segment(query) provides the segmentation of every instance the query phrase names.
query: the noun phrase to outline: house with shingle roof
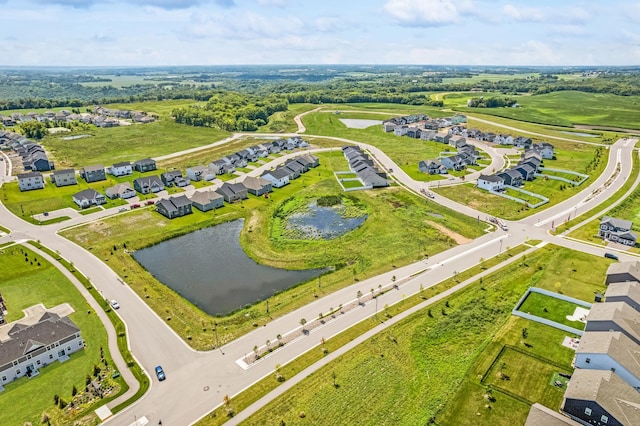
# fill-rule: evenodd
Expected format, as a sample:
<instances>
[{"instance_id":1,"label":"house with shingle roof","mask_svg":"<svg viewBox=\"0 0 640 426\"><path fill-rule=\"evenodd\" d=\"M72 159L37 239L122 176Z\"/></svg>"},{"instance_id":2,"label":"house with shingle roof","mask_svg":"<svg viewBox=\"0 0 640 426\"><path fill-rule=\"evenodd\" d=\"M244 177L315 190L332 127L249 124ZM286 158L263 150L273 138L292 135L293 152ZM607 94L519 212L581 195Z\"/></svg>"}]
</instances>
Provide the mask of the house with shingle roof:
<instances>
[{"instance_id":1,"label":"house with shingle roof","mask_svg":"<svg viewBox=\"0 0 640 426\"><path fill-rule=\"evenodd\" d=\"M605 216L604 216L600 223L598 234L600 238L610 241L634 247L637 242L637 234L631 231L633 225L631 221Z\"/></svg>"},{"instance_id":2,"label":"house with shingle roof","mask_svg":"<svg viewBox=\"0 0 640 426\"><path fill-rule=\"evenodd\" d=\"M223 207L224 203L223 196L215 191L211 190L205 191L196 191L189 197L191 202L194 207L201 211L207 211L218 208Z\"/></svg>"},{"instance_id":3,"label":"house with shingle roof","mask_svg":"<svg viewBox=\"0 0 640 426\"><path fill-rule=\"evenodd\" d=\"M58 187L73 185L77 185L77 181L75 171L74 169L67 169L63 170L58 170L53 172L50 176L51 182L55 184L57 188Z\"/></svg>"},{"instance_id":4,"label":"house with shingle roof","mask_svg":"<svg viewBox=\"0 0 640 426\"><path fill-rule=\"evenodd\" d=\"M248 193L258 196L261 196L270 192L272 192L272 184L269 180L259 177L246 176L242 183L247 189Z\"/></svg>"},{"instance_id":5,"label":"house with shingle roof","mask_svg":"<svg viewBox=\"0 0 640 426\"><path fill-rule=\"evenodd\" d=\"M155 193L165 190L164 184L158 175L152 175L150 176L146 176L135 179L133 183L134 189L142 194Z\"/></svg>"},{"instance_id":6,"label":"house with shingle roof","mask_svg":"<svg viewBox=\"0 0 640 426\"><path fill-rule=\"evenodd\" d=\"M130 162L121 162L113 164L111 167L108 168L108 173L116 177L121 176L131 175L132 173L132 166Z\"/></svg>"},{"instance_id":7,"label":"house with shingle roof","mask_svg":"<svg viewBox=\"0 0 640 426\"><path fill-rule=\"evenodd\" d=\"M39 189L44 189L44 180L43 175L39 172L29 172L27 173L18 174L17 177L20 191L25 191Z\"/></svg>"},{"instance_id":8,"label":"house with shingle roof","mask_svg":"<svg viewBox=\"0 0 640 426\"><path fill-rule=\"evenodd\" d=\"M134 162L133 166L134 170L141 172L141 173L156 170L157 166L156 161L150 158L145 158Z\"/></svg>"},{"instance_id":9,"label":"house with shingle roof","mask_svg":"<svg viewBox=\"0 0 640 426\"><path fill-rule=\"evenodd\" d=\"M261 177L271 182L273 188L279 188L289 184L290 180L289 176L289 172L282 168L277 168L274 170L266 171L262 173Z\"/></svg>"},{"instance_id":10,"label":"house with shingle roof","mask_svg":"<svg viewBox=\"0 0 640 426\"><path fill-rule=\"evenodd\" d=\"M80 170L80 175L87 183L99 181L106 180L106 176L104 167L100 163L100 165L89 166L85 167Z\"/></svg>"},{"instance_id":11,"label":"house with shingle roof","mask_svg":"<svg viewBox=\"0 0 640 426\"><path fill-rule=\"evenodd\" d=\"M124 199L130 198L136 196L136 192L127 181L123 183L120 183L106 189L105 193L108 198L113 199L119 198Z\"/></svg>"},{"instance_id":12,"label":"house with shingle roof","mask_svg":"<svg viewBox=\"0 0 640 426\"><path fill-rule=\"evenodd\" d=\"M608 285L616 283L635 282L640 282L640 261L633 261L629 262L617 262L610 264L607 270L605 282Z\"/></svg>"},{"instance_id":13,"label":"house with shingle roof","mask_svg":"<svg viewBox=\"0 0 640 426\"><path fill-rule=\"evenodd\" d=\"M477 184L478 188L479 188L491 191L499 191L504 189L505 179L497 175L483 175L481 174L477 180Z\"/></svg>"},{"instance_id":14,"label":"house with shingle roof","mask_svg":"<svg viewBox=\"0 0 640 426\"><path fill-rule=\"evenodd\" d=\"M625 303L640 313L640 282L632 281L627 282L619 282L608 286L605 295L605 303L625 302Z\"/></svg>"},{"instance_id":15,"label":"house with shingle roof","mask_svg":"<svg viewBox=\"0 0 640 426\"><path fill-rule=\"evenodd\" d=\"M431 175L438 174L447 174L447 169L442 164L439 160L431 159L433 160L423 160L418 163L418 167L421 172L426 173Z\"/></svg>"},{"instance_id":16,"label":"house with shingle roof","mask_svg":"<svg viewBox=\"0 0 640 426\"><path fill-rule=\"evenodd\" d=\"M593 304L587 316L587 322L585 327L585 331L607 332L612 331L618 331L624 334L640 346L640 313L625 303L619 302L612 302L610 303L599 303Z\"/></svg>"},{"instance_id":17,"label":"house with shingle roof","mask_svg":"<svg viewBox=\"0 0 640 426\"><path fill-rule=\"evenodd\" d=\"M93 189L87 189L77 193L72 196L73 201L81 208L85 208L89 207L93 205L97 206L106 203L106 198L104 195Z\"/></svg>"},{"instance_id":18,"label":"house with shingle roof","mask_svg":"<svg viewBox=\"0 0 640 426\"><path fill-rule=\"evenodd\" d=\"M28 325L17 322L9 329L8 338L0 342L0 391L4 385L24 376L32 376L38 373L38 369L56 361L62 362L68 359L69 355L84 348L84 342L81 336L80 330L68 317L61 317L54 313L47 312L36 323Z\"/></svg>"},{"instance_id":19,"label":"house with shingle roof","mask_svg":"<svg viewBox=\"0 0 640 426\"><path fill-rule=\"evenodd\" d=\"M248 191L246 187L241 183L233 183L225 182L220 188L216 189L217 193L223 196L224 200L229 203L242 200L248 198Z\"/></svg>"},{"instance_id":20,"label":"house with shingle roof","mask_svg":"<svg viewBox=\"0 0 640 426\"><path fill-rule=\"evenodd\" d=\"M175 197L171 197L157 201L155 204L157 212L170 219L187 215L192 213L192 202L184 195L180 195Z\"/></svg>"}]
</instances>

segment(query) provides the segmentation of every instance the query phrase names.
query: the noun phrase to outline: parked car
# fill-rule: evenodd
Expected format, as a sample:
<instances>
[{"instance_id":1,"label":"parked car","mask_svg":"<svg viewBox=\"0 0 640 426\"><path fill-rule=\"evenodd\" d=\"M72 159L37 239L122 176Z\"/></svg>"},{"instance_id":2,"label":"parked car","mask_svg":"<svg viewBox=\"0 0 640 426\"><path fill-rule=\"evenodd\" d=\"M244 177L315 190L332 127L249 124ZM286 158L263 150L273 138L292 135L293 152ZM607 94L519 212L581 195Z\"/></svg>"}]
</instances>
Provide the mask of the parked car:
<instances>
[{"instance_id":1,"label":"parked car","mask_svg":"<svg viewBox=\"0 0 640 426\"><path fill-rule=\"evenodd\" d=\"M607 252L607 253L604 254L604 257L607 258L615 260L619 260L618 256L612 253Z\"/></svg>"},{"instance_id":2,"label":"parked car","mask_svg":"<svg viewBox=\"0 0 640 426\"><path fill-rule=\"evenodd\" d=\"M128 210L124 207L122 207L117 211L121 212L125 212Z\"/></svg>"},{"instance_id":3,"label":"parked car","mask_svg":"<svg viewBox=\"0 0 640 426\"><path fill-rule=\"evenodd\" d=\"M138 203L134 203L136 204L132 204L131 203L130 208L133 209L141 207L142 206Z\"/></svg>"},{"instance_id":4,"label":"parked car","mask_svg":"<svg viewBox=\"0 0 640 426\"><path fill-rule=\"evenodd\" d=\"M120 307L118 302L114 299L110 301L110 305L111 305L113 309L119 309L119 307Z\"/></svg>"},{"instance_id":5,"label":"parked car","mask_svg":"<svg viewBox=\"0 0 640 426\"><path fill-rule=\"evenodd\" d=\"M161 366L156 366L155 369L156 375L159 381L162 381L166 379L166 376Z\"/></svg>"},{"instance_id":6,"label":"parked car","mask_svg":"<svg viewBox=\"0 0 640 426\"><path fill-rule=\"evenodd\" d=\"M145 203L145 205L152 205L156 202L153 200L147 200Z\"/></svg>"}]
</instances>

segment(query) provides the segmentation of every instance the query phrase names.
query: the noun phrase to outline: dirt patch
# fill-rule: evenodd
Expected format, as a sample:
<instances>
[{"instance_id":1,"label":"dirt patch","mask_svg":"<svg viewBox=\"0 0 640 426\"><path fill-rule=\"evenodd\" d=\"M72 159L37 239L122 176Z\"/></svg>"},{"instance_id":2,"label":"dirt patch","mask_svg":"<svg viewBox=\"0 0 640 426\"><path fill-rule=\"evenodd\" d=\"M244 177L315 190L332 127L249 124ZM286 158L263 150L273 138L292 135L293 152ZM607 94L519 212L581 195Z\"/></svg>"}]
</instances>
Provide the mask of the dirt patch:
<instances>
[{"instance_id":1,"label":"dirt patch","mask_svg":"<svg viewBox=\"0 0 640 426\"><path fill-rule=\"evenodd\" d=\"M473 241L473 240L463 236L433 221L425 220L426 223L453 239L456 243L460 245L467 244Z\"/></svg>"}]
</instances>

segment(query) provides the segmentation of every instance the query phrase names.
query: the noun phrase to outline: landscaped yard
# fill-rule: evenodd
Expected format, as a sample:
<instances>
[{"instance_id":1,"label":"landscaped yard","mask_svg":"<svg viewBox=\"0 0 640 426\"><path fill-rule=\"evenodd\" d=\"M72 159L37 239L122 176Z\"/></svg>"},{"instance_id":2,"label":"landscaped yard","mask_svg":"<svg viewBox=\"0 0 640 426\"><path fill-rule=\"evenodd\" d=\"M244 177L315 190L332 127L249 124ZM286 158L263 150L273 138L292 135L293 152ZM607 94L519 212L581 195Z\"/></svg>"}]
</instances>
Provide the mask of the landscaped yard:
<instances>
[{"instance_id":1,"label":"landscaped yard","mask_svg":"<svg viewBox=\"0 0 640 426\"><path fill-rule=\"evenodd\" d=\"M579 299L603 288L602 281L608 262L604 259L552 246L546 246L448 298L384 331L313 374L256 413L246 424L277 424L282 421L288 424L300 421L300 413L304 411L304 422L330 424L424 424L434 418L437 424L500 425L523 424L530 406L520 400L539 398L551 406L559 406L563 390L549 388L553 372L569 372L573 351L560 344L566 334L554 328L511 316L510 311L528 286L555 288L558 275L567 276L567 283L559 289ZM511 397L495 388L491 392L496 401L486 400L487 385L480 383L506 344L517 348L497 365L510 374L511 382L500 386L519 397ZM518 366L528 361L542 368L523 369Z\"/></svg>"},{"instance_id":2,"label":"landscaped yard","mask_svg":"<svg viewBox=\"0 0 640 426\"><path fill-rule=\"evenodd\" d=\"M44 412L48 413L52 424L70 424L73 420L61 417L62 410L58 410L54 405L54 395L58 395L68 403L71 399L72 390L74 386L80 391L84 389L86 376L92 374L94 365L100 365L100 357L101 347L109 366L114 365L108 349L106 331L95 313L86 314L92 309L73 285L53 266L41 257L25 247L13 245L0 251L0 268L2 275L0 290L8 308L7 321L14 321L23 317L22 309L41 303L48 308L64 303L69 303L76 311L68 317L80 328L83 340L87 343L85 349L71 355L71 359L63 363L56 362L41 369L39 375L30 379L25 377L5 386L5 390L0 393L0 425L21 425L25 423L40 424ZM122 389L127 385L119 378L113 381ZM83 406L80 411L93 417L92 411Z\"/></svg>"},{"instance_id":3,"label":"landscaped yard","mask_svg":"<svg viewBox=\"0 0 640 426\"><path fill-rule=\"evenodd\" d=\"M583 322L570 320L566 317L573 315L578 305L569 302L536 292L530 292L527 297L519 309L522 312L543 318L578 329L584 329L585 324Z\"/></svg>"},{"instance_id":4,"label":"landscaped yard","mask_svg":"<svg viewBox=\"0 0 640 426\"><path fill-rule=\"evenodd\" d=\"M273 232L272 217L282 203L292 197L331 195L343 193L332 172L346 170L346 160L340 151L319 153L320 165L282 189L276 189L268 199L253 196L239 204L227 205L215 211L204 213L196 211L191 215L171 221L147 208L66 231L62 234L91 250L96 255L102 258L138 292L163 317L180 317L183 321L170 321L170 325L182 336L191 335L190 344L197 348L210 348L214 340L207 326L213 319L157 281L122 249L125 243L127 251L139 249L194 230L239 218L245 218L245 226L241 236L241 244L249 256L261 263L280 268L297 269L335 267L336 271L322 277L322 290L313 282L298 286L272 298L269 304L269 314L274 318L315 299L314 294L331 292L358 279L374 276L395 266L400 266L453 246L455 242L427 223L426 218L468 238L482 236L484 225L462 215L421 199L399 188L370 191L356 191L348 193L367 209L369 217L361 227L335 240L289 240ZM271 321L261 303L218 319L219 339L225 343L252 329L253 325ZM171 314L165 313L168 305Z\"/></svg>"}]
</instances>

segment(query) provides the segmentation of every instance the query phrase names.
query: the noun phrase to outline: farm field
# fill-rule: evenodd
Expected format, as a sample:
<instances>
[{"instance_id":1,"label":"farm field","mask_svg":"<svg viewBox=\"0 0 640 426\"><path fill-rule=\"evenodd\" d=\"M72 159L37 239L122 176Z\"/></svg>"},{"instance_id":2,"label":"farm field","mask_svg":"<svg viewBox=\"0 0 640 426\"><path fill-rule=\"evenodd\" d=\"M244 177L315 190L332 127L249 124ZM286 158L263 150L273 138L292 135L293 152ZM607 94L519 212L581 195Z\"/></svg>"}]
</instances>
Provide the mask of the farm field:
<instances>
[{"instance_id":1,"label":"farm field","mask_svg":"<svg viewBox=\"0 0 640 426\"><path fill-rule=\"evenodd\" d=\"M0 291L9 308L7 321L11 322L23 317L22 309L41 303L48 308L64 303L69 303L76 311L68 317L81 329L82 338L86 343L85 349L72 354L69 360L64 363L54 363L41 369L39 375L30 379L25 377L5 386L4 391L0 393L0 424L15 425L27 423L40 424L43 412L47 412L51 419L52 424L68 424L71 419L62 417L62 410L58 410L53 403L53 396L57 394L66 401L70 402L73 386L80 390L85 388L85 376L92 374L94 364L100 365L100 350L104 348L104 355L109 365L113 365L107 344L107 335L99 318L94 314L86 315L90 307L78 290L52 265L39 255L25 247L15 245L10 247L4 247L0 254L0 268L3 272L3 279L0 283ZM128 385L119 377L113 381L122 389ZM90 410L83 413L92 417L95 415Z\"/></svg>"},{"instance_id":2,"label":"farm field","mask_svg":"<svg viewBox=\"0 0 640 426\"><path fill-rule=\"evenodd\" d=\"M560 91L541 95L521 96L514 96L520 106L519 108L468 108L464 106L452 106L456 111L491 115L529 122L559 126L571 127L578 125L613 127L624 129L640 129L640 122L637 117L637 107L640 97L636 96L621 96L610 94L577 92L579 91ZM449 95L444 99L455 100ZM484 94L475 94L479 96Z\"/></svg>"},{"instance_id":3,"label":"farm field","mask_svg":"<svg viewBox=\"0 0 640 426\"><path fill-rule=\"evenodd\" d=\"M128 213L63 232L64 236L80 244L105 260L117 273L121 274L138 294L151 296L146 300L156 312L164 312L167 306L172 306L171 316L183 318L181 322L173 321L169 323L183 338L191 332L192 338L189 343L198 349L209 348L212 343L211 333L201 332L203 322L210 323L213 319L157 281L126 253L120 249L113 251L112 246L125 244L128 251L139 249L194 230L239 218L245 218L245 226L239 241L248 255L257 261L271 266L290 269L317 268L335 266L337 271L323 276L321 293L331 292L358 279L369 277L422 258L425 254L438 252L455 245L453 240L422 220L428 215L432 221L468 238L482 236L484 225L396 188L391 188L378 191L356 191L348 194L366 207L369 217L364 225L335 241L331 240L289 240L273 232L272 217L280 205L292 197L329 195L343 193L332 172L346 170L347 164L340 151L327 153L319 153L320 166L283 188L277 190L267 199L252 196L241 203L228 205L213 212L203 213L196 211L191 215L171 221L148 209ZM223 344L253 328L253 324L271 320L262 307L257 304L216 320L226 332L218 334ZM318 286L310 282L291 289L270 299L270 316L279 316L314 299ZM130 238L134 228L136 239Z\"/></svg>"},{"instance_id":4,"label":"farm field","mask_svg":"<svg viewBox=\"0 0 640 426\"><path fill-rule=\"evenodd\" d=\"M434 419L437 424L472 424L501 425L522 424L530 405L493 389L492 410L483 408L479 417L475 414L486 390L485 385L477 385L504 345L518 346L517 357L505 358L505 367L514 376L526 381L527 388L514 381L506 391L525 393L522 398L545 394L550 405L559 405L563 393L548 390L551 368L513 371L517 368L519 355L532 358L543 365L562 365L561 371L569 371L573 351L560 345L564 334L553 328L512 317L509 313L528 286L554 288L558 276L569 276L569 282L560 289L575 297L593 294L593 288L602 287L602 278L609 262L603 259L552 246L546 246L423 311L412 316L381 333L311 375L252 416L246 424L296 423L301 412L305 412L305 421L314 424L424 424ZM524 327L529 331L526 340L521 336Z\"/></svg>"}]
</instances>

